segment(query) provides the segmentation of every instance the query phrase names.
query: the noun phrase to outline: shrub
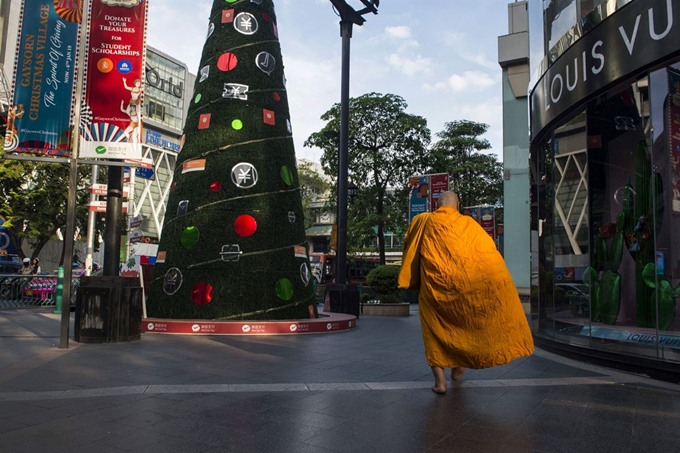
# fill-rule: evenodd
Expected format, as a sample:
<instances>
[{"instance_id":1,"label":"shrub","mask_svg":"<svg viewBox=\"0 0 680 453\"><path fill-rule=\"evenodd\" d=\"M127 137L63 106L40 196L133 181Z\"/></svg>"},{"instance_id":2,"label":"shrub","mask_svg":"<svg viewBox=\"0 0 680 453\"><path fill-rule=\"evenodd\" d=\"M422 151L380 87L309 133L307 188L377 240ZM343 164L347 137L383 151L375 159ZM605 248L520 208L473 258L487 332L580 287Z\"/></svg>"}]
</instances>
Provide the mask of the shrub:
<instances>
[{"instance_id":1,"label":"shrub","mask_svg":"<svg viewBox=\"0 0 680 453\"><path fill-rule=\"evenodd\" d=\"M377 299L379 299L381 303L395 303L399 302L398 276L400 270L400 266L385 265L377 267L370 272L367 277L366 282L373 290Z\"/></svg>"}]
</instances>

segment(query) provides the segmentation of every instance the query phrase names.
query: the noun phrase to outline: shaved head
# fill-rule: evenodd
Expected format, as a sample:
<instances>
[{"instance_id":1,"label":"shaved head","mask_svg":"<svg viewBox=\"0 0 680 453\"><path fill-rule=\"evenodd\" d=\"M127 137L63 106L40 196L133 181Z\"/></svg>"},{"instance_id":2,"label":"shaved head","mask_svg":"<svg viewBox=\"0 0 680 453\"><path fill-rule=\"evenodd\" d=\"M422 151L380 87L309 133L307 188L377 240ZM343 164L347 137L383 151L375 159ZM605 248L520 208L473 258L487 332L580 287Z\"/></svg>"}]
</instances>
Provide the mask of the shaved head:
<instances>
[{"instance_id":1,"label":"shaved head","mask_svg":"<svg viewBox=\"0 0 680 453\"><path fill-rule=\"evenodd\" d=\"M459 199L458 195L454 192L450 191L445 191L440 194L437 204L437 207L445 206L455 208L453 209L459 210Z\"/></svg>"}]
</instances>

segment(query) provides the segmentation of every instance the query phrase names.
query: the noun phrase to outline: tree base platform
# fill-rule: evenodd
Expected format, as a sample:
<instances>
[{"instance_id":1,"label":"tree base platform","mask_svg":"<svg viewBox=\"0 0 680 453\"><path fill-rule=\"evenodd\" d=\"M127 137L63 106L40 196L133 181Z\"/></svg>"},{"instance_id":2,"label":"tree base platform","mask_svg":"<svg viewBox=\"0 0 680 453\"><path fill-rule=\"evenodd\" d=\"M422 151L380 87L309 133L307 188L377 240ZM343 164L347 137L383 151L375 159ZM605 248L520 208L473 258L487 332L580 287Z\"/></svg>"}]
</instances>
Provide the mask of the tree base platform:
<instances>
[{"instance_id":1,"label":"tree base platform","mask_svg":"<svg viewBox=\"0 0 680 453\"><path fill-rule=\"evenodd\" d=\"M323 313L319 318L306 320L254 321L187 320L163 319L146 318L142 319L142 332L147 333L175 334L184 335L237 335L241 336L264 335L289 335L312 334L333 333L351 330L357 327L357 318L352 315L337 313Z\"/></svg>"}]
</instances>

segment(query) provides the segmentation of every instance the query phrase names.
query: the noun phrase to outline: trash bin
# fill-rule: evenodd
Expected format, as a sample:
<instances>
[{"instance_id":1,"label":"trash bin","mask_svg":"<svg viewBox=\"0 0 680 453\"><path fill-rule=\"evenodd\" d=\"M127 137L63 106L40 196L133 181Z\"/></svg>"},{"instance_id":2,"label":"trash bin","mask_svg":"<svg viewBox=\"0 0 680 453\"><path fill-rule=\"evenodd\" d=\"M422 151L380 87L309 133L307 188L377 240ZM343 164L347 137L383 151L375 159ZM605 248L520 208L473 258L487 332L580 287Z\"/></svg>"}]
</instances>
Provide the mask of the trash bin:
<instances>
[{"instance_id":1,"label":"trash bin","mask_svg":"<svg viewBox=\"0 0 680 453\"><path fill-rule=\"evenodd\" d=\"M80 283L77 294L74 333L75 341L86 343L110 343L136 341L141 338L142 301L143 291L138 279L113 276L103 277L82 277Z\"/></svg>"},{"instance_id":2,"label":"trash bin","mask_svg":"<svg viewBox=\"0 0 680 453\"><path fill-rule=\"evenodd\" d=\"M359 289L356 285L336 284L328 284L327 289L330 301L330 312L341 313L355 315L358 319L360 312L360 296Z\"/></svg>"}]
</instances>

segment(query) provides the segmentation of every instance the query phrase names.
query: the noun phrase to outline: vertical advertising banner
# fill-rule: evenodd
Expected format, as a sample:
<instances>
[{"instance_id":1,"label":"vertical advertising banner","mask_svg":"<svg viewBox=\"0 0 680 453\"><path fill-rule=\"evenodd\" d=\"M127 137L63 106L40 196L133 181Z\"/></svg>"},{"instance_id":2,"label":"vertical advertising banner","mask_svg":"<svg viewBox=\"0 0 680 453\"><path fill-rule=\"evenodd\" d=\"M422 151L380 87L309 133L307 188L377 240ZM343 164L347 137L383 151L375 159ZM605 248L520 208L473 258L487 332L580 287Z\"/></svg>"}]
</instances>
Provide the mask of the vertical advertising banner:
<instances>
[{"instance_id":1,"label":"vertical advertising banner","mask_svg":"<svg viewBox=\"0 0 680 453\"><path fill-rule=\"evenodd\" d=\"M449 190L449 174L434 174L430 176L430 186L431 202L431 206L430 210L432 211L436 210L439 197L441 193Z\"/></svg>"},{"instance_id":2,"label":"vertical advertising banner","mask_svg":"<svg viewBox=\"0 0 680 453\"><path fill-rule=\"evenodd\" d=\"M68 156L70 149L70 126L72 122L75 91L74 75L78 44L79 25L82 20L82 3L77 0L24 0L21 8L18 39L13 77L13 91L8 111L4 150L8 152L15 152L59 156Z\"/></svg>"},{"instance_id":3,"label":"vertical advertising banner","mask_svg":"<svg viewBox=\"0 0 680 453\"><path fill-rule=\"evenodd\" d=\"M480 224L485 231L489 234L491 238L495 240L496 235L495 218L494 208L490 206L488 207L480 207Z\"/></svg>"},{"instance_id":4,"label":"vertical advertising banner","mask_svg":"<svg viewBox=\"0 0 680 453\"><path fill-rule=\"evenodd\" d=\"M147 0L90 0L91 4L90 13L90 33L88 39L88 54L86 58L85 90L81 118L81 157L116 159L142 159L142 121L144 81L144 70L147 6Z\"/></svg>"},{"instance_id":5,"label":"vertical advertising banner","mask_svg":"<svg viewBox=\"0 0 680 453\"><path fill-rule=\"evenodd\" d=\"M680 212L680 73L668 69L669 88L668 105L669 139L670 157L670 166L672 185L672 208L673 212Z\"/></svg>"},{"instance_id":6,"label":"vertical advertising banner","mask_svg":"<svg viewBox=\"0 0 680 453\"><path fill-rule=\"evenodd\" d=\"M428 211L428 206L430 198L430 185L429 176L420 176L418 177L413 177L409 179L409 187L411 188L409 206L409 222L418 214Z\"/></svg>"}]
</instances>

